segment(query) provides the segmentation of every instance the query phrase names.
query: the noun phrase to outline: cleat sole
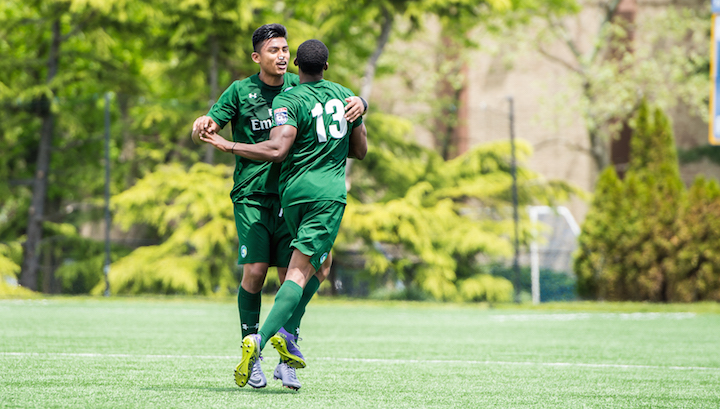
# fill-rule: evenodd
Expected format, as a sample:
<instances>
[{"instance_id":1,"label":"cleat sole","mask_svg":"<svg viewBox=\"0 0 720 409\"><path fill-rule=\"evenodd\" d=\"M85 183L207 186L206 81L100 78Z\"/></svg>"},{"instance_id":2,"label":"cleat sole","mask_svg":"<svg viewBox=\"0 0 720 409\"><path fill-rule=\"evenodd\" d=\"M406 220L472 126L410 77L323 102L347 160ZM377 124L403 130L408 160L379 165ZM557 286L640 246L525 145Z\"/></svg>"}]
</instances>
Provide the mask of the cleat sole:
<instances>
[{"instance_id":1,"label":"cleat sole","mask_svg":"<svg viewBox=\"0 0 720 409\"><path fill-rule=\"evenodd\" d=\"M306 367L306 363L304 359L296 355L290 353L287 348L287 342L284 337L278 336L280 335L276 335L272 337L271 336L270 341L273 347L277 350L280 355L282 362L286 363L290 366L296 369L301 369Z\"/></svg>"},{"instance_id":2,"label":"cleat sole","mask_svg":"<svg viewBox=\"0 0 720 409\"><path fill-rule=\"evenodd\" d=\"M234 373L235 382L239 387L243 387L247 384L253 366L259 355L259 346L254 338L248 336L243 341L242 352L243 350L243 356L241 362L236 367Z\"/></svg>"}]
</instances>

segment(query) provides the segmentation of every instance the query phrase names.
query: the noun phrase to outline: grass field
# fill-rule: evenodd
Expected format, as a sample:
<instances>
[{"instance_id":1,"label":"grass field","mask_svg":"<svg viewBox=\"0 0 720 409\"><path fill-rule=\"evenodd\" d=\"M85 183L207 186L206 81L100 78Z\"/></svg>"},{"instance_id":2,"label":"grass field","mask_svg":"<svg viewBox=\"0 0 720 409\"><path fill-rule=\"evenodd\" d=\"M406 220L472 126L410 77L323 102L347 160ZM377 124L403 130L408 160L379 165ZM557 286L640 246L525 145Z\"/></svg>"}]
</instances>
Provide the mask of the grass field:
<instances>
[{"instance_id":1,"label":"grass field","mask_svg":"<svg viewBox=\"0 0 720 409\"><path fill-rule=\"evenodd\" d=\"M301 346L308 360L308 367L297 372L303 386L299 392L287 390L271 379L277 355L270 345L265 348L263 367L269 378L268 388L257 390L235 387L232 374L240 353L239 325L234 300L139 298L132 299L54 298L29 300L0 300L0 407L44 408L65 407L100 408L145 407L186 408L432 408L451 407L474 408L582 408L720 408L720 308L718 304L674 305L573 303L532 306L449 305L426 303L380 303L320 299L312 301L304 320ZM273 299L265 298L263 311L267 312Z\"/></svg>"}]
</instances>

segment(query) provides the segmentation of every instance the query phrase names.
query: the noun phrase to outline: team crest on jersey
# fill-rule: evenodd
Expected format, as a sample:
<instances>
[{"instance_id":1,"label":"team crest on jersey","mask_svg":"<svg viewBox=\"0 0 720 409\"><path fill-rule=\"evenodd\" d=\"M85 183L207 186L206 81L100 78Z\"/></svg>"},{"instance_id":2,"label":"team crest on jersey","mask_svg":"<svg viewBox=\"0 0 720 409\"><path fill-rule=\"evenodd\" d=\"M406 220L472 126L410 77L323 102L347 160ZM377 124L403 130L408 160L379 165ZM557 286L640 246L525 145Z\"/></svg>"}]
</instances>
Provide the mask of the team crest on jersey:
<instances>
[{"instance_id":1,"label":"team crest on jersey","mask_svg":"<svg viewBox=\"0 0 720 409\"><path fill-rule=\"evenodd\" d=\"M274 116L275 122L277 126L284 125L288 120L288 115L287 108L282 107L284 108L279 108L274 110Z\"/></svg>"}]
</instances>

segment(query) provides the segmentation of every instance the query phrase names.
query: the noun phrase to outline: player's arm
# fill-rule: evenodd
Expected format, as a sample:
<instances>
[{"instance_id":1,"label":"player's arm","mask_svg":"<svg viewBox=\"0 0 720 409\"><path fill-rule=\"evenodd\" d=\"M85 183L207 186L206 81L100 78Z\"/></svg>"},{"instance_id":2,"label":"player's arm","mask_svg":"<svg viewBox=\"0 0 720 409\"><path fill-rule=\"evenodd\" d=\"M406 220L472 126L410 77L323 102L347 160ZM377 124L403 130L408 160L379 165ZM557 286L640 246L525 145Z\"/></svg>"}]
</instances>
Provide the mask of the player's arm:
<instances>
[{"instance_id":1,"label":"player's arm","mask_svg":"<svg viewBox=\"0 0 720 409\"><path fill-rule=\"evenodd\" d=\"M271 130L269 139L260 143L254 144L249 144L233 142L227 140L223 137L213 132L208 132L199 137L204 142L210 143L222 152L228 152L253 160L271 162L282 162L288 154L297 134L297 129L291 125L276 126Z\"/></svg>"},{"instance_id":2,"label":"player's arm","mask_svg":"<svg viewBox=\"0 0 720 409\"><path fill-rule=\"evenodd\" d=\"M345 109L345 117L348 122L353 122L366 113L367 109L367 103L362 97L356 96L352 96L345 99L346 104Z\"/></svg>"},{"instance_id":3,"label":"player's arm","mask_svg":"<svg viewBox=\"0 0 720 409\"><path fill-rule=\"evenodd\" d=\"M349 148L348 157L353 158L360 160L364 159L367 152L367 133L365 125L361 124L353 129L350 135Z\"/></svg>"}]
</instances>

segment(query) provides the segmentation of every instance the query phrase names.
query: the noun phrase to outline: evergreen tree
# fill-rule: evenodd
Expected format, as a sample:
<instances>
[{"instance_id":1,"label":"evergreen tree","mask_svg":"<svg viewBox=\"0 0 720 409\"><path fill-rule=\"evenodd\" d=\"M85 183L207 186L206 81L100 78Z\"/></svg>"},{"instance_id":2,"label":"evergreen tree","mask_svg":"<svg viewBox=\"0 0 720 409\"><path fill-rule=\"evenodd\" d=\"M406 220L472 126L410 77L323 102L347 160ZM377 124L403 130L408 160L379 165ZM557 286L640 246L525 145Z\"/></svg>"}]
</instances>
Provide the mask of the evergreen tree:
<instances>
[{"instance_id":1,"label":"evergreen tree","mask_svg":"<svg viewBox=\"0 0 720 409\"><path fill-rule=\"evenodd\" d=\"M674 301L690 302L704 300L720 301L720 252L717 248L717 244L720 240L720 187L716 180L707 180L702 177L698 177L688 192L689 203L678 227L677 236L673 239L677 244L678 249L675 262L668 278L668 299Z\"/></svg>"},{"instance_id":2,"label":"evergreen tree","mask_svg":"<svg viewBox=\"0 0 720 409\"><path fill-rule=\"evenodd\" d=\"M616 245L624 233L623 224L617 222L620 212L623 193L623 185L613 167L608 167L601 174L596 186L596 192L590 209L583 224L582 233L578 240L579 248L574 260L574 269L578 278L577 282L578 294L583 297L592 298L608 298L607 289L614 287L614 283L617 279L616 263L607 256L616 252Z\"/></svg>"},{"instance_id":3,"label":"evergreen tree","mask_svg":"<svg viewBox=\"0 0 720 409\"><path fill-rule=\"evenodd\" d=\"M624 180L619 182L613 171L605 171L599 183L593 205L584 224L580 239L581 247L576 257L575 266L581 294L585 296L616 300L635 300L668 301L673 293L668 279L676 269L674 265L678 241L676 236L683 211L687 201L685 189L680 178L674 139L668 118L658 109L651 113L648 102L643 100L634 121L634 132L631 144L631 161Z\"/></svg>"}]
</instances>

